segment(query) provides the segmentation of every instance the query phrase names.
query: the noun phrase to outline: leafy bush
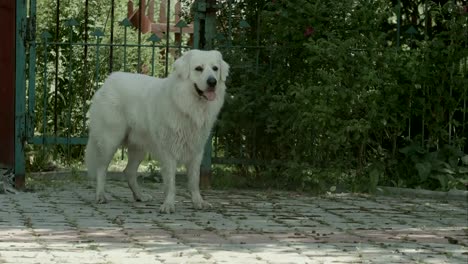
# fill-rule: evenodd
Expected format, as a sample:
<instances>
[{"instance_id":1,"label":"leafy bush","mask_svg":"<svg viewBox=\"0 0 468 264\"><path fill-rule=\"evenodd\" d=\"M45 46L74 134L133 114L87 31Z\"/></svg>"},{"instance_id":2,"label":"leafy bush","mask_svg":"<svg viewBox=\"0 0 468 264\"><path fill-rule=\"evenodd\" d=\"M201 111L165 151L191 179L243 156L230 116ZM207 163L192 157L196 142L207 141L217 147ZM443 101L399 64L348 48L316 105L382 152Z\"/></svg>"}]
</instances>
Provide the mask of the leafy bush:
<instances>
[{"instance_id":1,"label":"leafy bush","mask_svg":"<svg viewBox=\"0 0 468 264\"><path fill-rule=\"evenodd\" d=\"M216 180L221 185L236 182L243 186L305 189L317 191L347 189L372 192L380 184L408 187L447 190L453 188L465 188L468 178L466 166L467 136L468 57L467 40L468 8L464 1L402 1L401 35L397 40L398 1L375 1L261 0L257 1L242 0L238 1L219 1L216 47L222 51L232 70L229 80L226 102L214 133L215 156L241 159L231 166L216 166L215 173L223 177ZM46 50L48 65L41 57L44 50L38 45L38 87L48 84L48 91L38 89L37 102L58 102L56 109L58 116L59 135L86 135L85 112L96 85L108 74L110 48L103 48L99 61L101 67L95 80L95 48L90 46L87 55L83 49L63 45L58 54L54 48ZM72 30L73 41L84 40L84 3L71 0L69 5L61 5L60 34L55 41L68 42L70 30L64 24L64 19L73 17L81 24ZM100 28L109 33L110 21L101 14L109 14L110 4L90 0L89 32ZM38 32L55 32L55 1L39 1ZM123 48L115 48L114 53L114 70L123 69ZM128 49L129 71L136 71L137 49ZM124 18L126 1L118 2L116 20ZM115 26L115 43L123 42L123 28ZM48 115L46 133L53 133L54 119ZM73 157L81 158L83 148L77 147L71 150ZM137 33L129 29L129 43L136 43ZM149 49L143 49L142 60L148 62L151 54ZM43 132L42 121L39 117L36 124L37 132ZM70 150L62 146L57 151L61 157ZM55 84L55 58L59 60L57 80ZM41 116L45 108L38 104L36 116ZM110 38L107 32L102 41L107 44ZM71 83L83 90L71 89ZM182 1L187 7L193 1ZM163 70L163 64L159 63L157 70ZM66 77L71 67L71 78ZM243 178L233 181L234 176ZM38 158L44 166L45 160Z\"/></svg>"},{"instance_id":2,"label":"leafy bush","mask_svg":"<svg viewBox=\"0 0 468 264\"><path fill-rule=\"evenodd\" d=\"M246 165L238 165L239 173L258 182L274 182L276 186L313 189L328 181L321 189L345 182L352 190L371 191L379 184L436 189L463 188L468 176L464 167L448 162L443 154L446 149L458 150L458 164L466 145L467 56L466 28L467 14L450 2L442 6L432 3L426 6L426 13L417 15L414 26L409 18L403 20L402 31L412 33L401 35L401 47L396 47L396 8L386 1L300 1L244 1L222 9L220 30L229 38L219 42L219 47L224 48L233 67L228 99L216 133L218 150L225 156L242 156L248 159L268 160L266 167L256 165L254 170L245 169ZM433 167L421 177L416 168L422 166L404 153L407 146L419 146L430 156ZM437 24L425 27L420 16L430 16ZM227 30L226 24L241 25L246 21L251 27ZM412 25L416 33L408 30ZM321 172L332 179L326 179Z\"/></svg>"},{"instance_id":3,"label":"leafy bush","mask_svg":"<svg viewBox=\"0 0 468 264\"><path fill-rule=\"evenodd\" d=\"M399 151L405 155L405 162L408 166L408 172L410 172L414 175L418 175L420 177L411 179L419 183L423 188L434 189L449 190L453 188L460 188L467 184L468 164L466 160L468 156L464 155L460 150L448 145L443 147L440 149L430 152L416 144L405 147Z\"/></svg>"}]
</instances>

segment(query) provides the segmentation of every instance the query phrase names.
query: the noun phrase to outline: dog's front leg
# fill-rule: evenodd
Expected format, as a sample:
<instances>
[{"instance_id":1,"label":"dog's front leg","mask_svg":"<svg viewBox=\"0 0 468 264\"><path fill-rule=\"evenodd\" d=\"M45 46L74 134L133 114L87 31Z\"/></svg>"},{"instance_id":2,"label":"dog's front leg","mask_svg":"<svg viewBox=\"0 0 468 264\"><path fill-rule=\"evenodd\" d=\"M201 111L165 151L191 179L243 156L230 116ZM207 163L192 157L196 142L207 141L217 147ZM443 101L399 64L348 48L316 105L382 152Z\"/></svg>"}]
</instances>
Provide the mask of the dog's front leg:
<instances>
[{"instance_id":1,"label":"dog's front leg","mask_svg":"<svg viewBox=\"0 0 468 264\"><path fill-rule=\"evenodd\" d=\"M162 161L162 166L161 171L163 179L165 198L164 202L160 208L160 213L171 213L175 212L175 178L176 168L177 164L175 160L166 159L168 160Z\"/></svg>"},{"instance_id":2,"label":"dog's front leg","mask_svg":"<svg viewBox=\"0 0 468 264\"><path fill-rule=\"evenodd\" d=\"M202 153L193 158L187 165L188 187L191 194L192 202L195 209L203 209L212 208L211 204L203 200L199 190L200 166L202 158Z\"/></svg>"}]
</instances>

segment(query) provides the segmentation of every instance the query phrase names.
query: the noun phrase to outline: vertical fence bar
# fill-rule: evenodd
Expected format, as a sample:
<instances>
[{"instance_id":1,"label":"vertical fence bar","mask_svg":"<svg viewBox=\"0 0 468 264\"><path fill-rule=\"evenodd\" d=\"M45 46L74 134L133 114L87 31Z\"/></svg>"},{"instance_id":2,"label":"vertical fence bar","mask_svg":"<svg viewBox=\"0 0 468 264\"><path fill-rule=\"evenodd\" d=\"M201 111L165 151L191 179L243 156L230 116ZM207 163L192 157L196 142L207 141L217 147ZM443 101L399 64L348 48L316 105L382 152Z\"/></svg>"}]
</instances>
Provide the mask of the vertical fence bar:
<instances>
[{"instance_id":1,"label":"vertical fence bar","mask_svg":"<svg viewBox=\"0 0 468 264\"><path fill-rule=\"evenodd\" d=\"M424 146L425 134L425 121L426 103L425 97L426 95L426 85L423 85L422 94L423 92L423 108L421 124L421 144L422 148Z\"/></svg>"},{"instance_id":2,"label":"vertical fence bar","mask_svg":"<svg viewBox=\"0 0 468 264\"><path fill-rule=\"evenodd\" d=\"M79 24L74 18L67 20L66 24L69 28L69 40L68 42L69 46L69 50L68 55L69 63L67 69L68 83L67 102L68 106L67 117L67 159L70 163L71 151L71 115L73 103L73 95L74 97L73 88L73 73L72 75L73 62L72 57L73 59L73 27Z\"/></svg>"},{"instance_id":3,"label":"vertical fence bar","mask_svg":"<svg viewBox=\"0 0 468 264\"><path fill-rule=\"evenodd\" d=\"M55 44L55 79L54 100L54 132L55 138L57 138L58 130L58 113L57 115L58 107L58 97L59 87L60 87L58 78L59 56L60 49L58 44ZM56 17L55 18L55 41L59 43L60 31L60 0L57 0L56 8L55 13Z\"/></svg>"},{"instance_id":4,"label":"vertical fence bar","mask_svg":"<svg viewBox=\"0 0 468 264\"><path fill-rule=\"evenodd\" d=\"M95 37L96 37L96 51L95 74L95 89L97 90L99 86L99 79L100 63L99 58L100 60L100 45L101 39L104 35L104 34L100 29L96 29L95 31L90 34Z\"/></svg>"},{"instance_id":5,"label":"vertical fence bar","mask_svg":"<svg viewBox=\"0 0 468 264\"><path fill-rule=\"evenodd\" d=\"M84 17L85 15L84 30L84 56L83 54L84 70L85 78L87 78L88 74L88 32L89 10L89 0L85 0L85 10ZM88 92L87 94L88 88L88 82L84 82L85 86L83 88L82 98L83 112L82 128L83 127L81 134L84 135L86 132L86 122L87 104Z\"/></svg>"},{"instance_id":6,"label":"vertical fence bar","mask_svg":"<svg viewBox=\"0 0 468 264\"><path fill-rule=\"evenodd\" d=\"M200 41L200 20L202 19L202 15L204 15L200 12L201 6L200 8L201 2L201 0L196 0L193 5L194 5L195 8L193 25L194 25L193 47L195 49L199 49Z\"/></svg>"},{"instance_id":7,"label":"vertical fence bar","mask_svg":"<svg viewBox=\"0 0 468 264\"><path fill-rule=\"evenodd\" d=\"M463 75L462 82L464 87L463 104L463 111L462 118L463 122L462 129L462 134L463 136L467 135L466 128L467 119L466 121L467 106L468 88L468 77L467 79L468 73L468 57L465 57L464 60L463 70L462 77ZM468 152L468 144L465 140L465 143L463 149L461 149L465 151L465 154L467 150ZM465 36L468 36L468 28L465 27ZM465 50L467 50L468 46L468 44L465 40L464 46L465 44ZM468 24L468 17L465 17L465 24Z\"/></svg>"},{"instance_id":8,"label":"vertical fence bar","mask_svg":"<svg viewBox=\"0 0 468 264\"><path fill-rule=\"evenodd\" d=\"M425 0L423 4L423 8L424 18L425 16L424 21L425 26L424 32L425 38L423 39L427 40L428 39L429 27L429 15L427 11L427 0Z\"/></svg>"},{"instance_id":9,"label":"vertical fence bar","mask_svg":"<svg viewBox=\"0 0 468 264\"><path fill-rule=\"evenodd\" d=\"M132 25L131 24L127 17L123 21L122 19L121 25L124 26L124 64L124 72L128 71L127 70L127 28ZM121 150L121 160L125 159L124 158L124 147L122 147Z\"/></svg>"},{"instance_id":10,"label":"vertical fence bar","mask_svg":"<svg viewBox=\"0 0 468 264\"><path fill-rule=\"evenodd\" d=\"M228 47L231 47L232 45L232 0L229 0L228 3L229 7L228 8L229 11L228 16Z\"/></svg>"},{"instance_id":11,"label":"vertical fence bar","mask_svg":"<svg viewBox=\"0 0 468 264\"><path fill-rule=\"evenodd\" d=\"M152 64L151 71L151 76L155 77L154 76L155 62L155 41L152 41L152 48L151 63Z\"/></svg>"},{"instance_id":12,"label":"vertical fence bar","mask_svg":"<svg viewBox=\"0 0 468 264\"><path fill-rule=\"evenodd\" d=\"M45 155L45 136L47 132L46 127L47 129L47 117L48 95L48 89L47 82L48 84L47 75L48 53L47 55L48 47L48 39L52 37L49 32L45 32L41 34L41 37L44 43L43 54L43 60L44 64L43 77L43 105L42 126L42 153L44 157Z\"/></svg>"},{"instance_id":13,"label":"vertical fence bar","mask_svg":"<svg viewBox=\"0 0 468 264\"><path fill-rule=\"evenodd\" d=\"M26 5L25 1L16 1L16 26L15 41L16 47L15 51L16 61L15 84L15 187L20 189L24 188L25 180L25 154L24 150L25 138L25 120L26 108L25 101L26 97L25 76L25 38L24 34L26 26Z\"/></svg>"},{"instance_id":14,"label":"vertical fence bar","mask_svg":"<svg viewBox=\"0 0 468 264\"><path fill-rule=\"evenodd\" d=\"M181 55L182 53L182 42L183 36L182 38L183 32L183 28L187 27L187 23L183 20L179 20L175 26L175 27L179 28L179 38L180 38L177 44L178 44L178 54Z\"/></svg>"},{"instance_id":15,"label":"vertical fence bar","mask_svg":"<svg viewBox=\"0 0 468 264\"><path fill-rule=\"evenodd\" d=\"M217 158L218 158L219 144L219 142L218 129L215 129L214 136L214 157Z\"/></svg>"},{"instance_id":16,"label":"vertical fence bar","mask_svg":"<svg viewBox=\"0 0 468 264\"><path fill-rule=\"evenodd\" d=\"M209 50L213 49L214 41L216 34L216 0L206 0L207 5L207 9L205 19L205 39L206 41L204 49Z\"/></svg>"},{"instance_id":17,"label":"vertical fence bar","mask_svg":"<svg viewBox=\"0 0 468 264\"><path fill-rule=\"evenodd\" d=\"M256 36L256 46L257 44L256 53L256 62L255 73L258 74L259 66L259 62L260 50L259 45L260 47L260 16L257 11L257 20L256 31L257 29Z\"/></svg>"},{"instance_id":18,"label":"vertical fence bar","mask_svg":"<svg viewBox=\"0 0 468 264\"><path fill-rule=\"evenodd\" d=\"M154 76L155 68L155 49L156 43L160 41L161 40L157 35L153 33L147 40L152 42L152 59L151 57L152 65L151 76Z\"/></svg>"},{"instance_id":19,"label":"vertical fence bar","mask_svg":"<svg viewBox=\"0 0 468 264\"><path fill-rule=\"evenodd\" d=\"M401 27L401 2L402 1L398 0L397 13L398 11L397 18L397 46L399 49L400 45L400 41Z\"/></svg>"},{"instance_id":20,"label":"vertical fence bar","mask_svg":"<svg viewBox=\"0 0 468 264\"><path fill-rule=\"evenodd\" d=\"M208 50L213 48L213 41L215 36L216 28L216 0L206 0L205 5L205 16L204 14L205 23L201 23L205 28L200 28L200 32L203 32L200 37L200 41L206 45L200 44L200 48L206 49ZM212 171L212 145L213 135L211 132L206 143L202 161L200 169L200 184L202 188L210 188L210 184ZM199 11L204 10L200 8Z\"/></svg>"},{"instance_id":21,"label":"vertical fence bar","mask_svg":"<svg viewBox=\"0 0 468 264\"><path fill-rule=\"evenodd\" d=\"M123 26L124 26L124 41L123 50L124 48L123 60L124 72L128 71L127 70L127 30L130 25L131 27L131 24L127 17L126 18L122 20L120 24Z\"/></svg>"},{"instance_id":22,"label":"vertical fence bar","mask_svg":"<svg viewBox=\"0 0 468 264\"><path fill-rule=\"evenodd\" d=\"M139 14L138 19L138 53L137 72L139 73L141 72L140 68L141 54L141 27L142 11L141 1L143 0L140 0L139 3L138 10ZM113 32L114 26L113 28L114 10L114 0L112 0L111 19L111 41L110 52L111 50L110 57L110 61L109 72L112 72L113 58ZM121 148L121 160L124 160L124 156L125 152L123 145ZM125 32L125 46L126 46L126 34L127 28L126 26L124 30ZM125 51L124 53L125 59L123 59L126 60L126 51L126 47L125 48L124 46ZM125 64L124 68L126 68L126 61L125 62ZM125 72L127 70L125 69L124 69Z\"/></svg>"},{"instance_id":23,"label":"vertical fence bar","mask_svg":"<svg viewBox=\"0 0 468 264\"><path fill-rule=\"evenodd\" d=\"M449 57L452 62L452 65L450 71L450 81L449 85L450 87L449 89L450 99L453 98L453 87L455 86L454 79L455 70L456 66L454 61L453 63L454 55L453 57L454 52L452 47L452 49L449 53ZM451 109L448 110L449 118L448 123L449 121L448 128L448 144L451 145L452 143L452 139L453 119L453 115L455 114L456 110L458 107L458 102L457 104L453 110ZM450 34L450 46L453 47L454 43L454 36ZM452 16L452 22L455 23L457 22L455 20L456 18ZM454 6L451 8L455 8L456 4L456 1L454 0L453 3Z\"/></svg>"},{"instance_id":24,"label":"vertical fence bar","mask_svg":"<svg viewBox=\"0 0 468 264\"><path fill-rule=\"evenodd\" d=\"M137 56L137 72L140 73L141 73L141 43L142 23L142 16L145 15L144 11L145 7L144 0L140 0L139 2L138 11L139 15L138 13L138 37Z\"/></svg>"},{"instance_id":25,"label":"vertical fence bar","mask_svg":"<svg viewBox=\"0 0 468 264\"><path fill-rule=\"evenodd\" d=\"M27 30L28 34L27 38L29 42L29 46L28 81L28 110L27 129L28 133L27 137L32 138L34 134L35 114L35 89L36 55L36 43L35 38L36 16L36 0L30 0L29 15Z\"/></svg>"},{"instance_id":26,"label":"vertical fence bar","mask_svg":"<svg viewBox=\"0 0 468 264\"><path fill-rule=\"evenodd\" d=\"M111 0L111 20L110 25L111 23L110 38L110 44L111 44L109 48L110 49L109 58L109 73L112 73L113 69L113 54L114 48L113 44L114 42L114 23L115 9L114 4L115 6L115 0Z\"/></svg>"},{"instance_id":27,"label":"vertical fence bar","mask_svg":"<svg viewBox=\"0 0 468 264\"><path fill-rule=\"evenodd\" d=\"M411 130L412 114L412 90L410 91L409 102L409 109L408 126L408 139L411 140Z\"/></svg>"},{"instance_id":28,"label":"vertical fence bar","mask_svg":"<svg viewBox=\"0 0 468 264\"><path fill-rule=\"evenodd\" d=\"M468 58L465 58L464 69L463 75L464 77L463 79L465 83L464 88L463 110L463 118L462 135L466 135L466 129L465 131L466 125L466 119L467 105L468 87L467 81L468 65ZM465 48L467 48L467 45L465 41ZM468 33L468 29L466 33L467 35ZM465 146L467 145L465 142Z\"/></svg>"},{"instance_id":29,"label":"vertical fence bar","mask_svg":"<svg viewBox=\"0 0 468 264\"><path fill-rule=\"evenodd\" d=\"M178 50L178 55L181 56L182 54L182 38L183 40L182 36L183 30L181 26L180 29L180 38Z\"/></svg>"},{"instance_id":30,"label":"vertical fence bar","mask_svg":"<svg viewBox=\"0 0 468 264\"><path fill-rule=\"evenodd\" d=\"M453 119L453 115L455 112L457 110L453 109L454 110L449 109L448 114L449 114L448 119L449 117L448 123L449 121L448 128L448 144L451 145L452 141L452 133ZM450 73L450 86L449 91L450 97L448 98L453 98L453 86L454 84L453 77L455 65L453 62L452 65Z\"/></svg>"},{"instance_id":31,"label":"vertical fence bar","mask_svg":"<svg viewBox=\"0 0 468 264\"><path fill-rule=\"evenodd\" d=\"M169 55L169 50L170 32L170 15L171 1L169 0L167 0L166 11L167 12L166 17L166 38L165 57L165 77L169 76L168 75L168 71Z\"/></svg>"}]
</instances>

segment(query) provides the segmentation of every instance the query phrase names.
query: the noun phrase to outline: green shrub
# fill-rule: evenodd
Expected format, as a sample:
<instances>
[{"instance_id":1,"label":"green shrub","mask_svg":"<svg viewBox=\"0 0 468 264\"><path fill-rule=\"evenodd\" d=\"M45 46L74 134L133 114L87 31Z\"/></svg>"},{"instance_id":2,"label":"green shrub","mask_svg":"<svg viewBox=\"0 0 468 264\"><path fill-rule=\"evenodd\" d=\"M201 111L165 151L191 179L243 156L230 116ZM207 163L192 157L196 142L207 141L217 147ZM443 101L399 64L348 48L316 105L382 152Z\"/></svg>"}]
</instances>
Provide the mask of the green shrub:
<instances>
[{"instance_id":1,"label":"green shrub","mask_svg":"<svg viewBox=\"0 0 468 264\"><path fill-rule=\"evenodd\" d=\"M466 168L447 161L443 154L447 148L459 151L453 157L460 159L466 146L467 56L466 27L467 15L448 3L443 6L428 3L426 14L417 14L419 25L403 18L401 47L396 46L396 22L396 8L386 1L244 1L234 7L234 13L245 14L230 22L235 25L244 20L251 26L229 32L233 37L231 43L221 42L233 67L228 99L216 133L218 150L225 156L242 156L248 159L266 160L268 165L249 170L242 165L238 166L240 174L259 182L273 182L275 186L282 187L328 190L329 185L346 183L350 189L358 191L373 191L378 184L439 189L462 188L467 179ZM438 161L423 178L417 168L421 166L399 150L416 145L434 156L428 162ZM421 17L430 15L438 23L430 27L424 25ZM340 171L344 173L325 173L332 177L327 185L320 171ZM264 48L231 48L239 46L260 46ZM226 19L230 16L227 11L219 16ZM403 13L415 6L404 6ZM417 33L408 30L413 25ZM346 175L346 180L340 179L341 175Z\"/></svg>"}]
</instances>

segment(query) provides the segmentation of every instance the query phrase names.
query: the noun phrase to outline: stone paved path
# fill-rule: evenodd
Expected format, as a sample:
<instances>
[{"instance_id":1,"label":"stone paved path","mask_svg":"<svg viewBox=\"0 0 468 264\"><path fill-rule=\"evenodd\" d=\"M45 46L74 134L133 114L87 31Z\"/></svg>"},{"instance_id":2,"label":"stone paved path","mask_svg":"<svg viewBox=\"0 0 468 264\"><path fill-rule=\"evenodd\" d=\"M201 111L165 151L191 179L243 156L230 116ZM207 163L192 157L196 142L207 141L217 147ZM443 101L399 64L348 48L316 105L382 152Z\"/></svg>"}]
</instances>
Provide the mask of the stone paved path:
<instances>
[{"instance_id":1,"label":"stone paved path","mask_svg":"<svg viewBox=\"0 0 468 264\"><path fill-rule=\"evenodd\" d=\"M144 189L156 195L155 201L148 203L136 203L132 201L131 194L125 182L109 182L110 202L101 206L94 204L94 190L86 183L54 184L39 191L9 195L0 195L0 263L237 263L468 263L468 241L467 204L463 201L442 201L426 199L340 195L316 197L287 192L229 191L205 191L203 196L215 206L211 211L194 211L184 187L179 187L175 215L162 215L157 212L163 197L161 189L153 186Z\"/></svg>"}]
</instances>

